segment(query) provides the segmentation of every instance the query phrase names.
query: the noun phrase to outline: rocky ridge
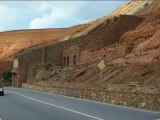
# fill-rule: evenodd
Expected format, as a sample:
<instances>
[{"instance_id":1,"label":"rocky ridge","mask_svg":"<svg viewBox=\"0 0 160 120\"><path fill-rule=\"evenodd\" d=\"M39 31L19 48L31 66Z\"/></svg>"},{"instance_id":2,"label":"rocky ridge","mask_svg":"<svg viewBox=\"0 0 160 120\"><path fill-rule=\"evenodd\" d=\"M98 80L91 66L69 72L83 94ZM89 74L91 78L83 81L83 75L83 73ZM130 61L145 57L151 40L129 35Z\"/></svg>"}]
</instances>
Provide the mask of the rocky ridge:
<instances>
[{"instance_id":1,"label":"rocky ridge","mask_svg":"<svg viewBox=\"0 0 160 120\"><path fill-rule=\"evenodd\" d=\"M159 72L160 64L160 47L159 39L160 29L160 17L159 19L160 14L159 10L160 8L160 4L159 0L155 0L149 7L142 12L142 14L135 15L144 19L135 29L129 30L122 35L117 42L113 44L102 48L94 49L88 49L83 51L81 55L84 55L80 58L85 58L81 62L82 64L74 67L68 68L53 68L50 76L44 79L39 79L34 83L39 84L69 86L76 86L84 88L89 87L94 88L100 88L99 84L103 88L107 88L106 86L109 84L113 84L117 85L121 84L125 85L129 85L132 83L138 86L145 87L149 88L151 90L154 88L159 91L160 81L160 70ZM102 84L100 84L99 79L99 70L97 64L102 60L104 60L107 67L103 71L103 75ZM121 11L125 11L122 8L122 6ZM138 1L135 2L138 3ZM131 3L128 4L131 5Z\"/></svg>"}]
</instances>

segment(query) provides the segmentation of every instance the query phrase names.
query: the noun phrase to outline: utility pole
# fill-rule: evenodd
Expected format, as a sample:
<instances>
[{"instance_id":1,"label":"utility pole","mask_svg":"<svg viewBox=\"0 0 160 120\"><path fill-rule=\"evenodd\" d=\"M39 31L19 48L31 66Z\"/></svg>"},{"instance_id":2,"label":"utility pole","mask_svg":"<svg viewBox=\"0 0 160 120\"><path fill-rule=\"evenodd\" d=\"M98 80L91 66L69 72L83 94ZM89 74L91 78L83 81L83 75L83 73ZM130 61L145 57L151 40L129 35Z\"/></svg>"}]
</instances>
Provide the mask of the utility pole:
<instances>
[{"instance_id":1,"label":"utility pole","mask_svg":"<svg viewBox=\"0 0 160 120\"><path fill-rule=\"evenodd\" d=\"M102 84L102 70L100 70L100 84Z\"/></svg>"}]
</instances>

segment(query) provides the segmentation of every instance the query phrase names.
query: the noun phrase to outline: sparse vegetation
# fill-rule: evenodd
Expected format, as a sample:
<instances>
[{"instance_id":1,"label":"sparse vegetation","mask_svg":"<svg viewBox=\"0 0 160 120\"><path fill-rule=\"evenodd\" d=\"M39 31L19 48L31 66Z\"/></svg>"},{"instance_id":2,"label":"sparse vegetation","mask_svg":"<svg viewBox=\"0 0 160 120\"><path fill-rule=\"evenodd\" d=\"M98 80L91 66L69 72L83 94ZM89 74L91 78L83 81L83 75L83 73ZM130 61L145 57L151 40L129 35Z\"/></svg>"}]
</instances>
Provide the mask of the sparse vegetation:
<instances>
[{"instance_id":1,"label":"sparse vegetation","mask_svg":"<svg viewBox=\"0 0 160 120\"><path fill-rule=\"evenodd\" d=\"M144 6L145 7L149 5L148 3L145 3Z\"/></svg>"},{"instance_id":2,"label":"sparse vegetation","mask_svg":"<svg viewBox=\"0 0 160 120\"><path fill-rule=\"evenodd\" d=\"M7 70L3 72L2 75L4 81L7 80L11 80L12 74L10 70Z\"/></svg>"},{"instance_id":3,"label":"sparse vegetation","mask_svg":"<svg viewBox=\"0 0 160 120\"><path fill-rule=\"evenodd\" d=\"M12 72L11 74L12 66L14 65L11 64L9 68L10 69L5 70L2 74L3 81L2 81L4 86L10 86L12 82Z\"/></svg>"},{"instance_id":4,"label":"sparse vegetation","mask_svg":"<svg viewBox=\"0 0 160 120\"><path fill-rule=\"evenodd\" d=\"M50 70L54 65L48 62L46 63L44 63L42 67L46 70Z\"/></svg>"}]
</instances>

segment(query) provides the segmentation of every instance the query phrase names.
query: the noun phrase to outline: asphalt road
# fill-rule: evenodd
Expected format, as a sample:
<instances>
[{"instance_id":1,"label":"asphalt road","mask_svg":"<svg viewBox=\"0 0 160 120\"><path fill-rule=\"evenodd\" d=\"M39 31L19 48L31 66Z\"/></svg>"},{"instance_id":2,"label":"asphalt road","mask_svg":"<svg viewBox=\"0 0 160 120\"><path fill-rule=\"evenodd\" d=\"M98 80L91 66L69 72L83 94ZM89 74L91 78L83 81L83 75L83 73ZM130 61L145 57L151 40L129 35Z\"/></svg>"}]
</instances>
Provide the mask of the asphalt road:
<instances>
[{"instance_id":1,"label":"asphalt road","mask_svg":"<svg viewBox=\"0 0 160 120\"><path fill-rule=\"evenodd\" d=\"M0 96L0 120L159 120L160 116L160 112L156 112L148 111L137 109L125 107L114 105L98 102L87 100L78 99L74 98L57 95L50 93L22 89L14 88L5 88L5 96Z\"/></svg>"}]
</instances>

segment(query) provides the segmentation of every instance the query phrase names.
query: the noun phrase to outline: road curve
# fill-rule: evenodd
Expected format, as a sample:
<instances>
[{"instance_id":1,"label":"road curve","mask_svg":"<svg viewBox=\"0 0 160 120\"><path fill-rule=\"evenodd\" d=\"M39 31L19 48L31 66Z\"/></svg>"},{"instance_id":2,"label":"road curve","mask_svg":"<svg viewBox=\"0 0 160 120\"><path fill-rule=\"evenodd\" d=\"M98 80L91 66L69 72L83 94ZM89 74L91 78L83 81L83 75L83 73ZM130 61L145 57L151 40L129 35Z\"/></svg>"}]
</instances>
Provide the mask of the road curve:
<instances>
[{"instance_id":1,"label":"road curve","mask_svg":"<svg viewBox=\"0 0 160 120\"><path fill-rule=\"evenodd\" d=\"M137 109L125 107L114 105L98 102L87 100L85 100L57 95L50 93L42 92L33 90L29 90L17 88L5 88L5 96L0 96L0 120L158 120L160 117L160 112L156 112L148 111Z\"/></svg>"}]
</instances>

